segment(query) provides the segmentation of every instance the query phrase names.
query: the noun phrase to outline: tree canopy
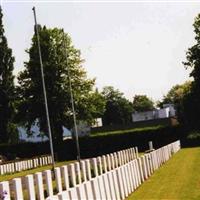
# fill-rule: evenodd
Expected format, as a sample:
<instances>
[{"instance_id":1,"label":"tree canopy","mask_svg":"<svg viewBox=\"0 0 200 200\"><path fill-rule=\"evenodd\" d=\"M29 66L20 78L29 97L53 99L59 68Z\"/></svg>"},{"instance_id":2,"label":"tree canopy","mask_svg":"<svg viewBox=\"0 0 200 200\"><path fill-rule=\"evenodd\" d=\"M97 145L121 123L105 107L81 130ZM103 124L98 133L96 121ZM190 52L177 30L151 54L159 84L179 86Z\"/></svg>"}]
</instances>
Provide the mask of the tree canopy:
<instances>
[{"instance_id":1,"label":"tree canopy","mask_svg":"<svg viewBox=\"0 0 200 200\"><path fill-rule=\"evenodd\" d=\"M145 95L135 95L133 101L133 107L134 111L141 112L152 110L154 109L154 102L149 98Z\"/></svg>"},{"instance_id":2,"label":"tree canopy","mask_svg":"<svg viewBox=\"0 0 200 200\"><path fill-rule=\"evenodd\" d=\"M131 115L133 111L132 104L130 101L128 101L118 89L114 89L114 87L110 86L108 86L103 88L103 92L102 93L105 99L106 104L105 109L105 111L103 117L103 124L106 125L112 125L127 124L131 122Z\"/></svg>"},{"instance_id":3,"label":"tree canopy","mask_svg":"<svg viewBox=\"0 0 200 200\"><path fill-rule=\"evenodd\" d=\"M191 81L186 81L186 82L182 84L178 84L172 87L167 94L163 97L162 101L158 102L158 107L160 107L162 108L164 104L169 104L169 103L174 105L176 110L176 115L178 118L179 122L183 122L184 117L185 113L185 107L184 103L188 95L191 91L191 87L192 83Z\"/></svg>"},{"instance_id":4,"label":"tree canopy","mask_svg":"<svg viewBox=\"0 0 200 200\"><path fill-rule=\"evenodd\" d=\"M178 84L172 87L168 92L158 104L159 107L161 107L164 105L162 104L167 104L171 103L175 105L175 106L179 106L177 105L180 104L185 95L189 93L191 89L191 86L192 82L190 81L186 81L186 82L182 84Z\"/></svg>"},{"instance_id":5,"label":"tree canopy","mask_svg":"<svg viewBox=\"0 0 200 200\"><path fill-rule=\"evenodd\" d=\"M46 83L47 98L50 118L51 126L54 140L61 141L63 132L62 125L68 128L72 128L73 124L69 84L69 78L71 78L72 89L73 91L76 114L78 120L83 120L90 121L95 117L101 114L104 106L101 96L98 92L93 90L95 79L89 79L82 65L84 61L81 57L81 52L73 46L70 36L61 29L56 28L50 29L40 26L39 28L40 42L43 62L45 83ZM40 67L36 36L34 33L32 40L31 48L26 51L29 55L29 61L25 63L25 70L19 73L18 80L19 84L18 91L20 101L18 109L19 111L18 115L31 135L30 129L37 119L40 130L47 134L44 100L41 83ZM70 77L67 75L70 69Z\"/></svg>"},{"instance_id":6,"label":"tree canopy","mask_svg":"<svg viewBox=\"0 0 200 200\"><path fill-rule=\"evenodd\" d=\"M17 133L15 124L13 123L15 110L15 94L14 79L13 70L14 58L12 55L12 51L8 46L7 40L4 34L4 29L2 20L3 16L1 6L0 7L0 141L3 142L7 142L11 139L11 135Z\"/></svg>"},{"instance_id":7,"label":"tree canopy","mask_svg":"<svg viewBox=\"0 0 200 200\"><path fill-rule=\"evenodd\" d=\"M183 122L188 126L192 128L200 128L200 117L199 119L200 113L200 14L198 14L198 15L195 19L193 26L194 27L195 37L196 43L191 47L190 47L186 53L186 62L183 62L184 65L186 69L189 68L191 69L190 77L194 78L191 84L190 92L186 95L185 96L183 100L183 110L184 108Z\"/></svg>"}]
</instances>

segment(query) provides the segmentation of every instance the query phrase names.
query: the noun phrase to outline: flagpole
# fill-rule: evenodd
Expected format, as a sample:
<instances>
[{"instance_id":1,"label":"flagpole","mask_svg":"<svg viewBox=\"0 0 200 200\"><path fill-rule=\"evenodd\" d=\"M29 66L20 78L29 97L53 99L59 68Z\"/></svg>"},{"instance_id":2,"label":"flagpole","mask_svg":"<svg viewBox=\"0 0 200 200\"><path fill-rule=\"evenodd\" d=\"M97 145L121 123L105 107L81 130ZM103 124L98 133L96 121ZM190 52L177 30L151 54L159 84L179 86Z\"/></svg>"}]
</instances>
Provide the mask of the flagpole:
<instances>
[{"instance_id":1,"label":"flagpole","mask_svg":"<svg viewBox=\"0 0 200 200\"><path fill-rule=\"evenodd\" d=\"M76 145L77 153L77 159L79 163L80 161L80 149L79 142L78 133L76 119L75 109L74 100L71 81L70 69L68 65L67 51L65 39L64 34L64 29L63 31L63 41L65 54L66 58L67 68L69 83L70 92L71 104L73 115L74 126L75 134Z\"/></svg>"},{"instance_id":2,"label":"flagpole","mask_svg":"<svg viewBox=\"0 0 200 200\"><path fill-rule=\"evenodd\" d=\"M52 158L52 164L53 170L55 169L55 165L54 152L53 147L52 136L50 122L49 115L48 104L47 100L46 89L44 77L43 65L41 53L40 42L39 34L38 29L37 21L36 16L36 11L34 6L32 9L33 10L35 25L36 34L38 47L39 58L41 70L41 73L42 85L44 97L45 107L47 122L49 138L51 154Z\"/></svg>"}]
</instances>

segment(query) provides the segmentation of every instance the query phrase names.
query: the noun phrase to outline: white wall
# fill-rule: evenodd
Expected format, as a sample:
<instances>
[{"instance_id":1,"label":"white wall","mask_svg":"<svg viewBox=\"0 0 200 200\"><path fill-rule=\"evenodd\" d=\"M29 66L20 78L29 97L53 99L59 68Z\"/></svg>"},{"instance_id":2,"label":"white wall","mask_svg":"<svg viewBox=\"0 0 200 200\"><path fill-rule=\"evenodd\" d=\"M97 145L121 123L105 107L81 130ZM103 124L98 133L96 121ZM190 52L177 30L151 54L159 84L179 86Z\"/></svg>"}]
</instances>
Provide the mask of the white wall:
<instances>
[{"instance_id":1,"label":"white wall","mask_svg":"<svg viewBox=\"0 0 200 200\"><path fill-rule=\"evenodd\" d=\"M164 103L163 108L169 108L169 116L171 116L171 117L176 115L176 111L173 104L165 104Z\"/></svg>"},{"instance_id":2,"label":"white wall","mask_svg":"<svg viewBox=\"0 0 200 200\"><path fill-rule=\"evenodd\" d=\"M164 109L160 109L156 112L158 112L158 118L168 118L169 116L169 108L162 108Z\"/></svg>"},{"instance_id":3,"label":"white wall","mask_svg":"<svg viewBox=\"0 0 200 200\"><path fill-rule=\"evenodd\" d=\"M155 111L146 111L148 112L143 112L133 113L132 116L132 120L133 122L142 121L150 120L155 118Z\"/></svg>"},{"instance_id":4,"label":"white wall","mask_svg":"<svg viewBox=\"0 0 200 200\"><path fill-rule=\"evenodd\" d=\"M103 126L102 119L103 118L97 118L94 120L94 124L93 122L92 127L99 127Z\"/></svg>"},{"instance_id":5,"label":"white wall","mask_svg":"<svg viewBox=\"0 0 200 200\"><path fill-rule=\"evenodd\" d=\"M162 109L155 110L143 112L136 112L132 114L132 121L134 122L150 120L154 119L158 119L171 117L175 116L176 113L175 112L174 105L172 104L165 104Z\"/></svg>"},{"instance_id":6,"label":"white wall","mask_svg":"<svg viewBox=\"0 0 200 200\"><path fill-rule=\"evenodd\" d=\"M40 130L38 126L37 125L33 125L35 126L32 126L31 131L35 132L34 133L32 136L28 136L26 132L26 129L23 127L18 127L19 136L19 140L29 142L43 142L49 140L48 137L43 134L44 135L40 135ZM64 138L69 137L71 137L71 133L67 128L63 127L63 136Z\"/></svg>"},{"instance_id":7,"label":"white wall","mask_svg":"<svg viewBox=\"0 0 200 200\"><path fill-rule=\"evenodd\" d=\"M90 135L91 129L89 125L88 126L87 122L81 121L79 121L77 125L77 130L79 138L80 137L88 135ZM72 130L74 133L74 128Z\"/></svg>"}]
</instances>

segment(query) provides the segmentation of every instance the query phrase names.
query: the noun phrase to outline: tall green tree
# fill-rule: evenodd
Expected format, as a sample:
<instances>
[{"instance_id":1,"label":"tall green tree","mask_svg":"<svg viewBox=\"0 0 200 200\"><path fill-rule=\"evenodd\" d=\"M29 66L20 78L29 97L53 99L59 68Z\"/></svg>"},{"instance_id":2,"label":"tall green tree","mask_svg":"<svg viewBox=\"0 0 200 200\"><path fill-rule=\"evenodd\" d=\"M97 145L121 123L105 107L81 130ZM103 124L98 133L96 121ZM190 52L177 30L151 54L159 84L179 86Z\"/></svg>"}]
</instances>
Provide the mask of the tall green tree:
<instances>
[{"instance_id":1,"label":"tall green tree","mask_svg":"<svg viewBox=\"0 0 200 200\"><path fill-rule=\"evenodd\" d=\"M102 120L103 118L103 125L114 125L127 124L131 122L131 115L133 111L132 104L131 102L127 100L119 90L115 89L111 86L108 86L103 88L103 92L102 93L104 97L106 102L105 110Z\"/></svg>"},{"instance_id":2,"label":"tall green tree","mask_svg":"<svg viewBox=\"0 0 200 200\"><path fill-rule=\"evenodd\" d=\"M191 85L191 91L185 96L183 101L184 113L184 123L191 127L192 128L200 128L200 78L200 13L195 19L193 26L194 27L195 39L196 43L191 47L188 50L186 54L186 62L183 62L183 63L186 69L190 67L191 72L189 76L193 78L193 81Z\"/></svg>"},{"instance_id":3,"label":"tall green tree","mask_svg":"<svg viewBox=\"0 0 200 200\"><path fill-rule=\"evenodd\" d=\"M96 80L87 78L86 72L82 66L83 60L81 57L81 52L73 46L70 36L58 28L48 29L45 27L39 27L39 31L41 48L44 70L44 75L46 86L48 106L53 137L54 141L62 141L63 131L62 127L73 128L73 121L70 96L68 68L70 71L70 75L74 98L75 107L77 119L90 121L94 117L96 113L100 112L97 104L94 109L94 102L92 102L92 98L94 95L93 87ZM20 96L21 102L19 106L19 119L23 119L23 123L26 127L29 133L31 134L30 130L32 125L37 121L41 131L47 133L45 109L44 108L44 99L41 82L40 67L36 37L35 34L32 39L31 47L26 51L29 55L29 61L25 63L25 70L20 73L18 77L18 81L20 86L18 92Z\"/></svg>"},{"instance_id":4,"label":"tall green tree","mask_svg":"<svg viewBox=\"0 0 200 200\"><path fill-rule=\"evenodd\" d=\"M89 123L87 124L92 124L96 118L101 118L103 115L105 111L105 107L106 103L104 96L96 89L95 91L88 94L85 99L83 99L81 104L79 105L80 117L82 119L83 119Z\"/></svg>"},{"instance_id":5,"label":"tall green tree","mask_svg":"<svg viewBox=\"0 0 200 200\"><path fill-rule=\"evenodd\" d=\"M175 105L175 106L179 104L180 104L180 103L184 96L185 95L190 92L191 88L191 86L192 82L190 81L186 81L186 82L182 84L178 84L172 87L159 103L158 106L161 107L164 105L162 104L167 104L171 103Z\"/></svg>"},{"instance_id":6,"label":"tall green tree","mask_svg":"<svg viewBox=\"0 0 200 200\"><path fill-rule=\"evenodd\" d=\"M3 142L8 142L11 137L10 137L16 130L15 124L13 123L14 113L14 92L15 94L14 79L13 70L14 58L12 55L12 51L8 46L7 40L4 33L4 28L2 20L3 16L1 6L0 8L0 141Z\"/></svg>"},{"instance_id":7,"label":"tall green tree","mask_svg":"<svg viewBox=\"0 0 200 200\"><path fill-rule=\"evenodd\" d=\"M149 98L145 95L135 95L133 101L133 107L134 111L141 112L152 110L154 109L154 102Z\"/></svg>"},{"instance_id":8,"label":"tall green tree","mask_svg":"<svg viewBox=\"0 0 200 200\"><path fill-rule=\"evenodd\" d=\"M174 104L174 106L176 110L176 115L178 118L179 122L183 122L184 118L184 114L186 107L184 104L186 99L190 93L191 92L191 88L192 82L190 81L186 81L186 82L182 84L178 84L172 87L167 94L163 97L162 101L158 102L158 107L160 107L162 108L164 104L170 104L168 103Z\"/></svg>"}]
</instances>

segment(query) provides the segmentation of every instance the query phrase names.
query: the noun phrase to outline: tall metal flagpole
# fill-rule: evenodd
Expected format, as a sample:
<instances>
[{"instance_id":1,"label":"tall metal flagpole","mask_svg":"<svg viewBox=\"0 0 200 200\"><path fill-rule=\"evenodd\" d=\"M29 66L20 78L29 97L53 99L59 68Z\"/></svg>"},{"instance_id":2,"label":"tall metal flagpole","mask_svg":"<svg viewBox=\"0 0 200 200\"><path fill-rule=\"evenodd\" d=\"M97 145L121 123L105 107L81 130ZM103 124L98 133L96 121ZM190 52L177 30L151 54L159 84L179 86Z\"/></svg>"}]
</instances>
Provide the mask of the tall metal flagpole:
<instances>
[{"instance_id":1,"label":"tall metal flagpole","mask_svg":"<svg viewBox=\"0 0 200 200\"><path fill-rule=\"evenodd\" d=\"M75 132L76 143L77 153L77 159L79 163L80 161L80 151L79 142L78 133L76 119L75 109L74 100L72 88L71 79L70 73L70 69L68 65L67 51L65 39L64 34L64 30L62 30L63 32L63 41L64 47L66 58L67 69L69 82L70 93L71 103L73 115L74 126Z\"/></svg>"},{"instance_id":2,"label":"tall metal flagpole","mask_svg":"<svg viewBox=\"0 0 200 200\"><path fill-rule=\"evenodd\" d=\"M53 169L55 169L55 163L54 154L52 138L51 128L50 123L49 116L48 105L46 91L44 76L43 65L42 59L40 46L40 42L38 28L36 17L36 13L35 8L34 6L33 9L32 8L34 15L35 25L37 40L39 56L41 71L41 75L43 91L44 96L45 106L47 122L49 138L50 144L50 148L51 152L52 160Z\"/></svg>"}]
</instances>

